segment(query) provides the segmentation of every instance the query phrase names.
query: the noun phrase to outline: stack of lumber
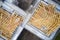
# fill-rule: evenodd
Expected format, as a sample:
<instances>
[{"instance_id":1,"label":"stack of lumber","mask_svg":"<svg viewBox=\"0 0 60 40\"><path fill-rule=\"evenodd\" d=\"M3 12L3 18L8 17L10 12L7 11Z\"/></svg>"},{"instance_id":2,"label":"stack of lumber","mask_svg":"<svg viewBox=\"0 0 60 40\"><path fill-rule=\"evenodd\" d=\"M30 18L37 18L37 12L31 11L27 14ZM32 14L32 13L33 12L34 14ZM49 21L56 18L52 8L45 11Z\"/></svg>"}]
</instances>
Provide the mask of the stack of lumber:
<instances>
[{"instance_id":1,"label":"stack of lumber","mask_svg":"<svg viewBox=\"0 0 60 40\"><path fill-rule=\"evenodd\" d=\"M14 32L19 25L21 25L21 24L23 20L22 16L19 15L15 12L11 14L4 10L5 9L0 8L0 31L1 31L3 36L9 39L11 38Z\"/></svg>"},{"instance_id":2,"label":"stack of lumber","mask_svg":"<svg viewBox=\"0 0 60 40\"><path fill-rule=\"evenodd\" d=\"M30 25L32 25L40 30L48 36L50 36L52 32L54 32L58 27L60 23L60 16L59 12L57 12L54 5L50 4L47 5L41 2L38 7L35 11L32 17L28 23Z\"/></svg>"}]
</instances>

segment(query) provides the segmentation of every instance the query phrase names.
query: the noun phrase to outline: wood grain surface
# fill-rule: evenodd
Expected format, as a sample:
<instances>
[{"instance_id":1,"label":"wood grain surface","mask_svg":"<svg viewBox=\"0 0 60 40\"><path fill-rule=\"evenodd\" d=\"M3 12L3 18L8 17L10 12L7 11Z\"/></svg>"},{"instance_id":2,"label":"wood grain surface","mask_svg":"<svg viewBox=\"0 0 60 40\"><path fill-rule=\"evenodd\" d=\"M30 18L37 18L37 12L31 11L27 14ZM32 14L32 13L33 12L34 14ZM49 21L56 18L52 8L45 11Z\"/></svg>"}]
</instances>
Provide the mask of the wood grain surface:
<instances>
[{"instance_id":1,"label":"wood grain surface","mask_svg":"<svg viewBox=\"0 0 60 40\"><path fill-rule=\"evenodd\" d=\"M40 30L48 36L50 36L52 32L53 32L57 29L59 25L57 24L60 24L60 16L59 11L58 13L55 9L55 6L50 4L47 5L43 3L40 3L38 7L35 11L34 14L30 20L28 24L31 25L32 25Z\"/></svg>"},{"instance_id":2,"label":"wood grain surface","mask_svg":"<svg viewBox=\"0 0 60 40\"><path fill-rule=\"evenodd\" d=\"M23 20L23 18L15 13L11 14L1 8L0 9L0 31L1 31L3 36L5 36L5 37L10 39L12 36L14 32L19 25L21 25L21 24Z\"/></svg>"}]
</instances>

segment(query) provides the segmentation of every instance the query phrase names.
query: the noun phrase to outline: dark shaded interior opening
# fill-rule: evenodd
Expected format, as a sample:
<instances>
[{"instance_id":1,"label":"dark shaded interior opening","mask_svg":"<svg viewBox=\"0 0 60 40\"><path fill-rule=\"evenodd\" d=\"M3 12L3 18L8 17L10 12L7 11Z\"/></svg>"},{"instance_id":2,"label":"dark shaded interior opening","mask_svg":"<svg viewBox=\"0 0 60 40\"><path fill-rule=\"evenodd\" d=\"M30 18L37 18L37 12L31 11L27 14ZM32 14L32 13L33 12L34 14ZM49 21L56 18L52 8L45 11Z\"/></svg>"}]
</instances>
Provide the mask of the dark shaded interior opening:
<instances>
[{"instance_id":1,"label":"dark shaded interior opening","mask_svg":"<svg viewBox=\"0 0 60 40\"><path fill-rule=\"evenodd\" d=\"M60 0L56 0L59 1L60 3Z\"/></svg>"},{"instance_id":2,"label":"dark shaded interior opening","mask_svg":"<svg viewBox=\"0 0 60 40\"><path fill-rule=\"evenodd\" d=\"M24 29L22 33L20 34L22 35L18 35L20 36L16 39L19 40L43 40L39 38L35 35L31 33L25 29Z\"/></svg>"},{"instance_id":3,"label":"dark shaded interior opening","mask_svg":"<svg viewBox=\"0 0 60 40\"><path fill-rule=\"evenodd\" d=\"M60 0L52 0L55 2L59 4L60 6Z\"/></svg>"},{"instance_id":4,"label":"dark shaded interior opening","mask_svg":"<svg viewBox=\"0 0 60 40\"><path fill-rule=\"evenodd\" d=\"M56 33L54 38L52 39L55 40L60 40L60 28Z\"/></svg>"},{"instance_id":5,"label":"dark shaded interior opening","mask_svg":"<svg viewBox=\"0 0 60 40\"><path fill-rule=\"evenodd\" d=\"M27 10L28 9L30 5L34 5L36 1L37 0L17 0L18 4L18 8L19 7L24 10Z\"/></svg>"}]
</instances>

